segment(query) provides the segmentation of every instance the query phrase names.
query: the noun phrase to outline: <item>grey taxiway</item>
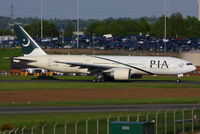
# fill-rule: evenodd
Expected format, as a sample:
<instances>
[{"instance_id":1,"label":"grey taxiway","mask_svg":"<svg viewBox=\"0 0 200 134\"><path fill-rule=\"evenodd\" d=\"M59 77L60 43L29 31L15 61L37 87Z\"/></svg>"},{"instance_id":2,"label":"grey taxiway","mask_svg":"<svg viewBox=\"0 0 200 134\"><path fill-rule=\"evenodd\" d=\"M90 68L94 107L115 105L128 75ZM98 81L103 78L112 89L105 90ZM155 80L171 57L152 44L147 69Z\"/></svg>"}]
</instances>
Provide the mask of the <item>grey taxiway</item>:
<instances>
[{"instance_id":1,"label":"grey taxiway","mask_svg":"<svg viewBox=\"0 0 200 134\"><path fill-rule=\"evenodd\" d=\"M180 110L185 109L200 108L200 105L198 104L149 104L147 105L119 105L101 106L57 106L39 107L1 107L0 110L0 114L15 114L34 113L69 113L86 112L122 112L141 111L153 111L172 110Z\"/></svg>"}]
</instances>

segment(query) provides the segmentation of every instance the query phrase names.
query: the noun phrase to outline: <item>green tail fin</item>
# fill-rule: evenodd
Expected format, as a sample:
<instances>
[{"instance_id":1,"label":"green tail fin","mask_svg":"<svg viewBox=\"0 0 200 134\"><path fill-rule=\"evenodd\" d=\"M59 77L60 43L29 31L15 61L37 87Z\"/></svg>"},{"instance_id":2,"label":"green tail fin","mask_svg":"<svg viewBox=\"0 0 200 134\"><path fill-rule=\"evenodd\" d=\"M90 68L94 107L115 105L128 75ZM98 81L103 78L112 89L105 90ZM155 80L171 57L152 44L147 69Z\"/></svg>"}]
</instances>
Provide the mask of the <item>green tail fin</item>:
<instances>
[{"instance_id":1,"label":"green tail fin","mask_svg":"<svg viewBox=\"0 0 200 134\"><path fill-rule=\"evenodd\" d=\"M32 56L43 55L47 55L39 46L29 35L21 26L15 25L14 24L15 31L19 42L21 47L24 54L24 56Z\"/></svg>"}]
</instances>

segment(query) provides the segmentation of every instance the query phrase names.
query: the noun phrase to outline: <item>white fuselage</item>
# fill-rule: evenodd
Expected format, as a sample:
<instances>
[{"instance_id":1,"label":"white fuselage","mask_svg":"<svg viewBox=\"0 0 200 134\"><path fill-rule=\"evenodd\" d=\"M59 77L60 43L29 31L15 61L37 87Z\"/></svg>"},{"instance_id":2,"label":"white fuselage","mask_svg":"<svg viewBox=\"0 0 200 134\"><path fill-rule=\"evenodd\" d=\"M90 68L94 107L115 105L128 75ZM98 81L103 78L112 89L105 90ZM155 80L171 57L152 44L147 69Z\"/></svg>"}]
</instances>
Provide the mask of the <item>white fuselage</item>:
<instances>
[{"instance_id":1,"label":"white fuselage","mask_svg":"<svg viewBox=\"0 0 200 134\"><path fill-rule=\"evenodd\" d=\"M127 68L131 70L131 75L136 74L144 74L165 75L174 75L187 73L195 70L197 68L196 67L190 64L188 64L189 62L178 58L168 57L143 56L98 56L78 55L45 55L41 56L34 56L18 57L18 59L23 59L32 60L36 61L27 64L36 67L44 68L45 69L50 70L67 73L90 73L87 68L81 68L78 66L72 66L67 64L59 63L57 62L65 62L85 64L89 65L100 66L105 66L113 68Z\"/></svg>"}]
</instances>

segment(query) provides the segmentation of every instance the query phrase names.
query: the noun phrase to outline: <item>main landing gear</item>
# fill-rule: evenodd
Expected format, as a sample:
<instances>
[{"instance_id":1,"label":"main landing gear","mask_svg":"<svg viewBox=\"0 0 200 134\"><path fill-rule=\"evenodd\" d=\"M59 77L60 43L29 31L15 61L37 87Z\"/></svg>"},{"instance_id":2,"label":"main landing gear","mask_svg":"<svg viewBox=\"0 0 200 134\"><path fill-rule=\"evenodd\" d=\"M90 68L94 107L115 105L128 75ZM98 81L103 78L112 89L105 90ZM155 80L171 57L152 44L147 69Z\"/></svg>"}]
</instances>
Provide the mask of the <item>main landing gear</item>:
<instances>
[{"instance_id":1,"label":"main landing gear","mask_svg":"<svg viewBox=\"0 0 200 134\"><path fill-rule=\"evenodd\" d=\"M104 82L105 80L103 75L97 75L96 78L93 79L93 82Z\"/></svg>"},{"instance_id":2,"label":"main landing gear","mask_svg":"<svg viewBox=\"0 0 200 134\"><path fill-rule=\"evenodd\" d=\"M177 82L181 82L181 77L183 77L183 74L178 74Z\"/></svg>"}]
</instances>

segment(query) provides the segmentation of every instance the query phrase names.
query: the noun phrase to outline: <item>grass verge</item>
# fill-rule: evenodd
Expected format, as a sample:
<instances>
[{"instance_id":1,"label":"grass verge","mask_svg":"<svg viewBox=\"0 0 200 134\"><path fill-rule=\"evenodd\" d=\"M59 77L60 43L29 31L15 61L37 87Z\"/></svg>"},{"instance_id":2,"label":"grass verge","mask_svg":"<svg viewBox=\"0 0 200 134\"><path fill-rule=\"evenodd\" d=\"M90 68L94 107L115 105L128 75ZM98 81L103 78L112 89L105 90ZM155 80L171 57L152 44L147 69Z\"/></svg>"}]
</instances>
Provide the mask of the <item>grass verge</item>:
<instances>
[{"instance_id":1,"label":"grass verge","mask_svg":"<svg viewBox=\"0 0 200 134\"><path fill-rule=\"evenodd\" d=\"M72 83L66 82L68 83L62 82L0 82L0 89L1 91L12 90L58 90L77 89L87 89L106 88L132 88L136 87L143 88L188 88L186 89L193 88L200 88L200 84L195 84L173 83L175 84L167 83L145 83L76 83Z\"/></svg>"},{"instance_id":2,"label":"grass verge","mask_svg":"<svg viewBox=\"0 0 200 134\"><path fill-rule=\"evenodd\" d=\"M22 56L23 55L21 49L14 49L4 48L0 48L0 64L1 62L0 66L0 70L3 71L4 70L5 71L9 71L10 69L10 59L8 58L13 57L20 56L21 55Z\"/></svg>"},{"instance_id":3,"label":"grass verge","mask_svg":"<svg viewBox=\"0 0 200 134\"><path fill-rule=\"evenodd\" d=\"M30 102L18 103L12 102L14 103L8 103L0 104L0 107L7 107L24 106L61 106L78 106L95 105L129 105L138 104L136 105L143 104L191 104L198 103L200 102L200 98L198 97L194 98L128 98L110 99L106 99L90 100L74 101L58 102L34 103Z\"/></svg>"},{"instance_id":4,"label":"grass verge","mask_svg":"<svg viewBox=\"0 0 200 134\"><path fill-rule=\"evenodd\" d=\"M34 133L41 133L41 128L46 122L47 124L45 128L45 133L53 133L53 127L56 122L58 123L56 130L57 133L63 133L64 131L64 125L67 120L68 122L67 129L67 133L74 133L75 123L78 119L78 133L85 133L85 128L86 130L85 124L87 119L90 119L88 123L89 133L96 133L97 119L99 119L99 129L100 133L106 133L107 127L106 129L107 123L107 117L110 116L110 122L119 120L122 121L127 121L128 115L130 121L135 121L137 120L142 121L146 121L147 113L148 113L148 120L151 121L156 120L156 115L157 111L150 112L146 111L144 112L117 112L89 113L66 113L38 114L11 114L0 115L1 120L0 121L0 125L7 123L8 124L14 128L23 128L21 127L26 126L25 133L26 134L30 133L32 126L36 126ZM161 111L158 115L158 124L157 128L159 134L163 134L164 132L164 126L165 111ZM173 127L174 115L174 111L168 111L167 116L167 127L168 133L173 133L174 128ZM182 118L183 120L182 112L183 111L179 110L177 111L176 112L176 133L180 133L182 129ZM186 120L191 119L192 114L191 110L185 110L184 115L184 119ZM191 122L185 122L184 127L186 132L190 132L191 130ZM199 130L199 124L195 122L194 126L195 130ZM199 110L194 110L194 115L200 115Z\"/></svg>"}]
</instances>

